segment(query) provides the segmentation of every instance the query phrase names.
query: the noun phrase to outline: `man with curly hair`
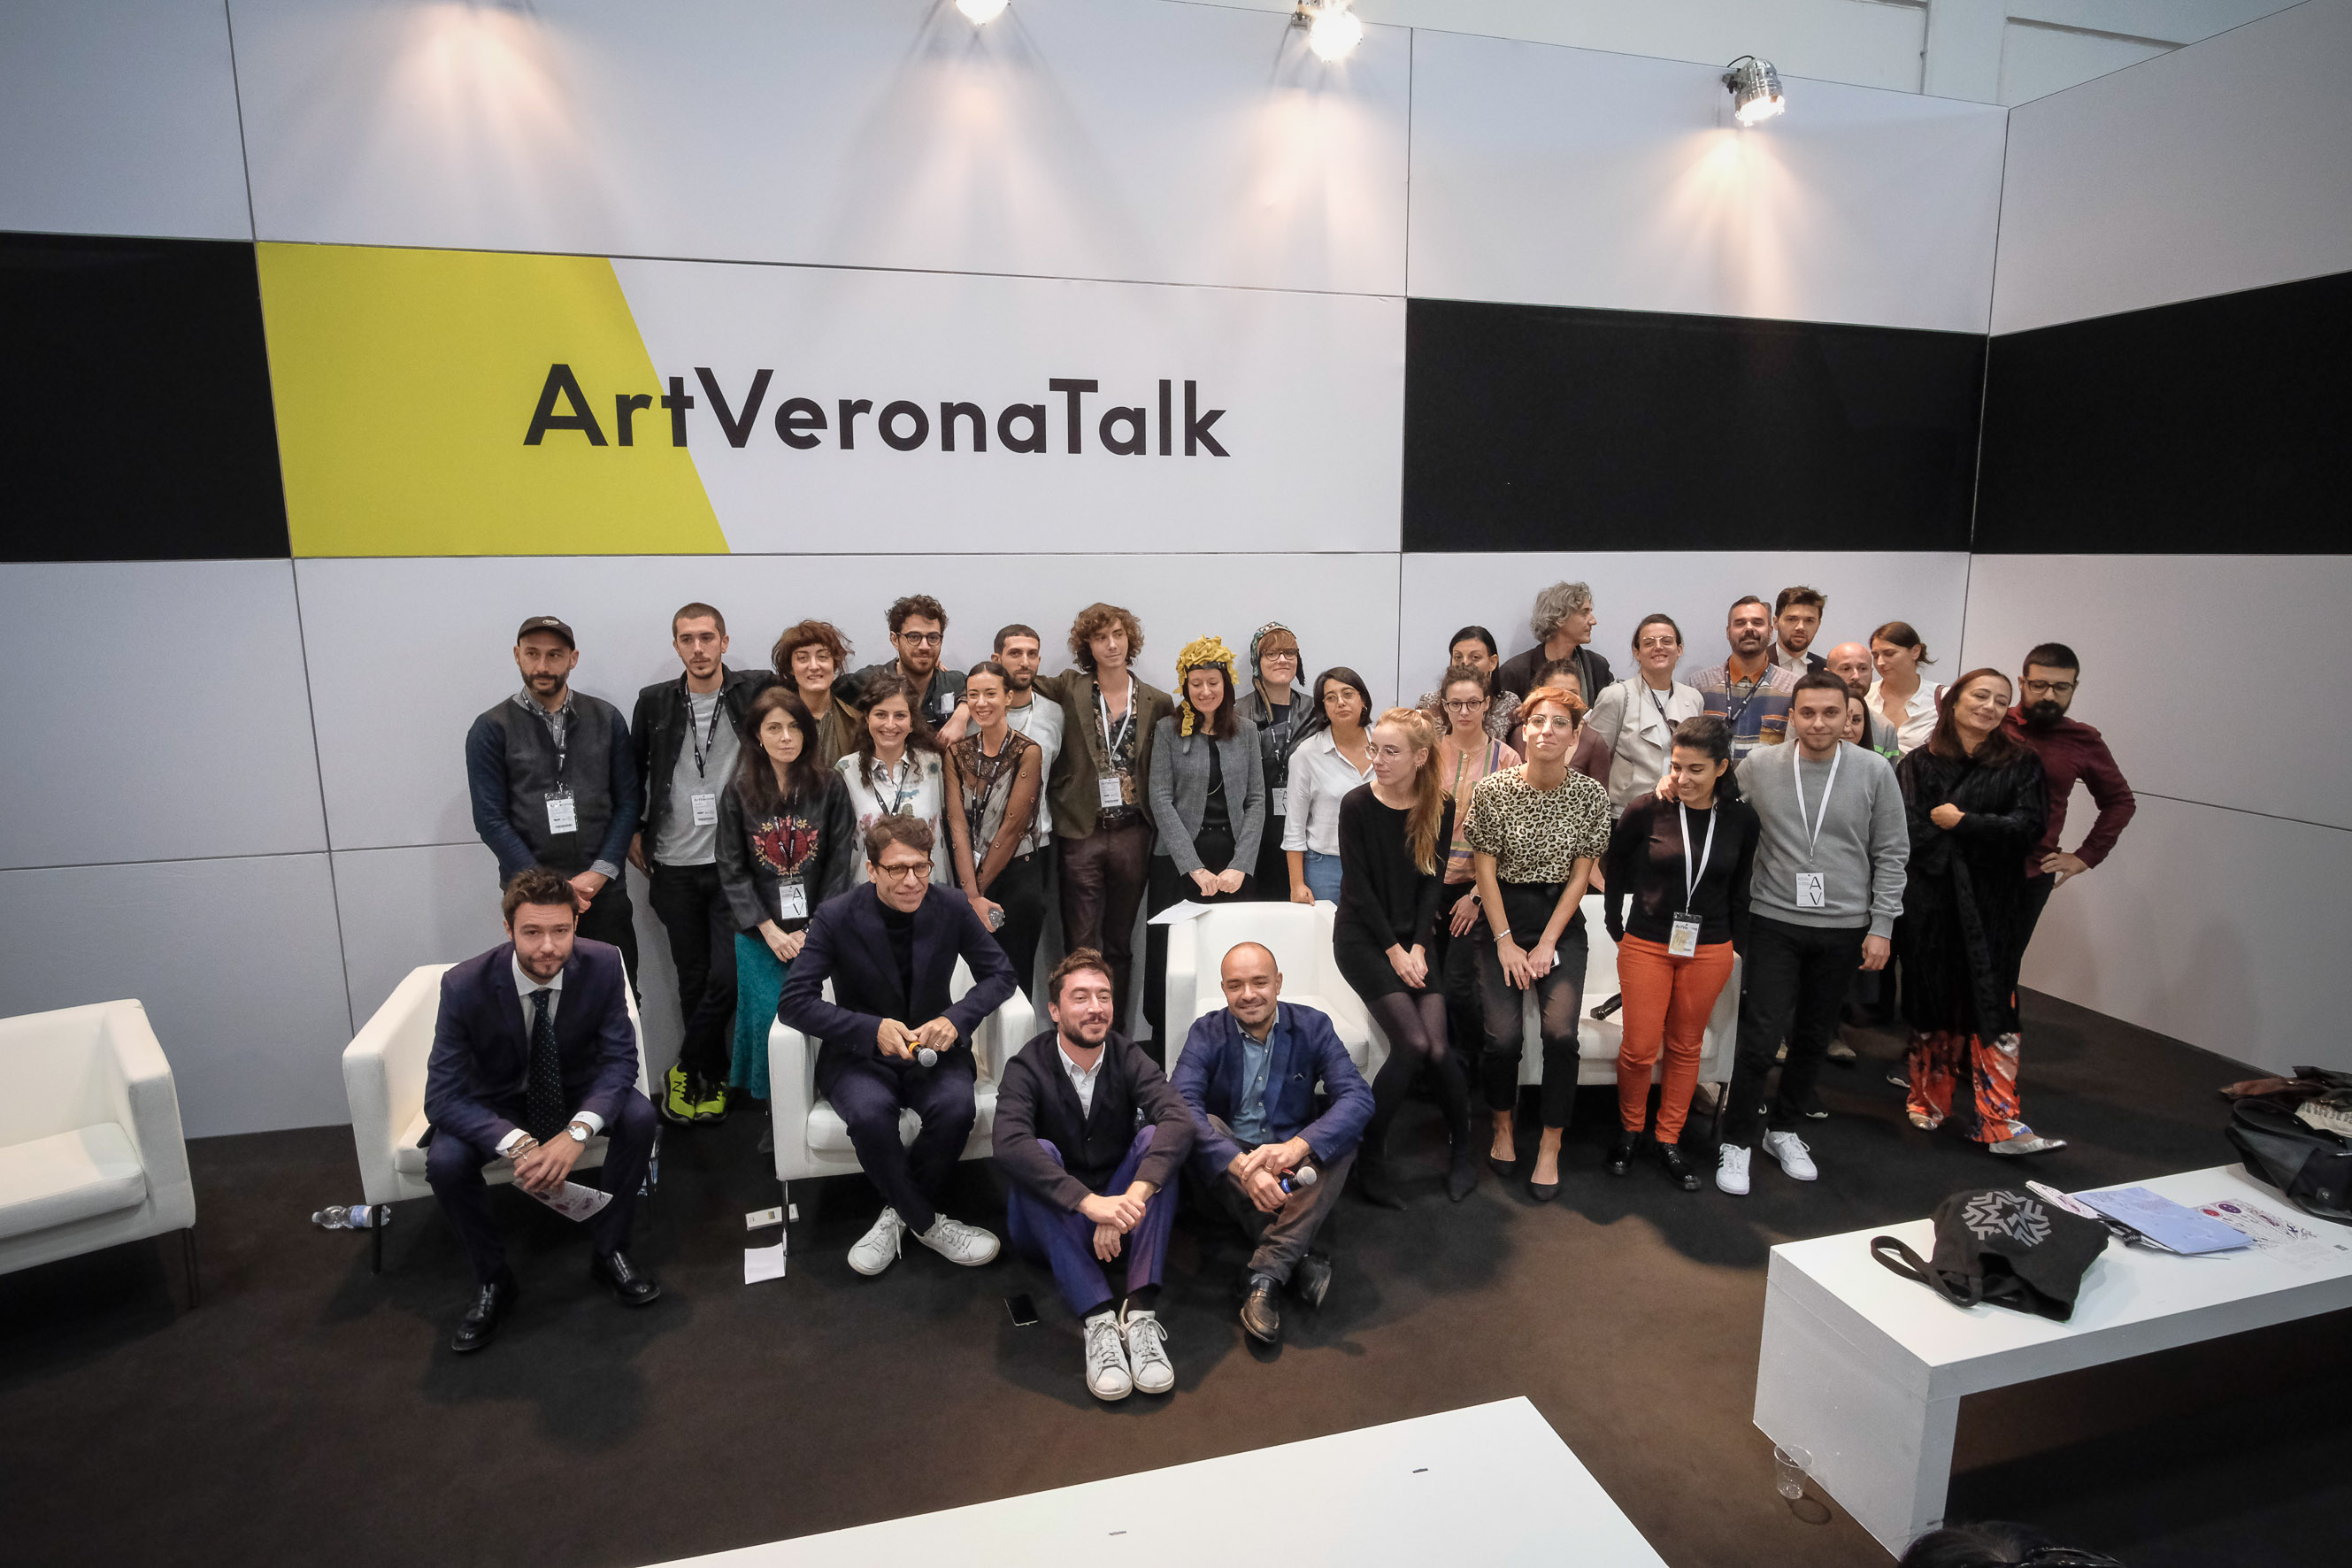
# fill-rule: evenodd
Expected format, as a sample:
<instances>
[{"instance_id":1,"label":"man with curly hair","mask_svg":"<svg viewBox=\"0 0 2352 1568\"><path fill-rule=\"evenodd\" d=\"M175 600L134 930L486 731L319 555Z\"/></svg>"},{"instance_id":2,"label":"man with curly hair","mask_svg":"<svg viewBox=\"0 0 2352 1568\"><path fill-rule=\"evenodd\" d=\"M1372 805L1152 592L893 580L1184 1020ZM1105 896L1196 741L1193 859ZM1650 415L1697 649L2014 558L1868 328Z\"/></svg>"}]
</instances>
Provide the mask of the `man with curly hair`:
<instances>
[{"instance_id":1,"label":"man with curly hair","mask_svg":"<svg viewBox=\"0 0 2352 1568\"><path fill-rule=\"evenodd\" d=\"M921 693L921 715L946 744L961 738L969 723L969 713L962 701L965 675L942 664L942 651L948 616L940 603L929 595L905 595L892 603L887 613L889 639L897 656L890 661L866 667L843 679L836 693L856 703L871 679L886 672L903 675L914 689Z\"/></svg>"}]
</instances>

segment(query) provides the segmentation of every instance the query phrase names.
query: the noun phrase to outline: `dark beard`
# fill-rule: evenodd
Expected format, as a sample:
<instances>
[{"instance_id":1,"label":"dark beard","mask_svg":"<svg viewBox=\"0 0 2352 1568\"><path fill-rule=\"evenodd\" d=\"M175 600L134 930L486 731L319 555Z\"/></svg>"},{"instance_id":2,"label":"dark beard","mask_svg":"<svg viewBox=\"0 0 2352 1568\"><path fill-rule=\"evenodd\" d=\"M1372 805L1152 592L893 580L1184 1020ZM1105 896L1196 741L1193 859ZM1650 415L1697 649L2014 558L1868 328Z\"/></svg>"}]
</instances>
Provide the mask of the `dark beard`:
<instances>
[{"instance_id":1,"label":"dark beard","mask_svg":"<svg viewBox=\"0 0 2352 1568\"><path fill-rule=\"evenodd\" d=\"M2052 730L2065 715L2065 709L2054 701L2045 700L2025 705L2021 711L2024 723L2030 728L2037 730Z\"/></svg>"}]
</instances>

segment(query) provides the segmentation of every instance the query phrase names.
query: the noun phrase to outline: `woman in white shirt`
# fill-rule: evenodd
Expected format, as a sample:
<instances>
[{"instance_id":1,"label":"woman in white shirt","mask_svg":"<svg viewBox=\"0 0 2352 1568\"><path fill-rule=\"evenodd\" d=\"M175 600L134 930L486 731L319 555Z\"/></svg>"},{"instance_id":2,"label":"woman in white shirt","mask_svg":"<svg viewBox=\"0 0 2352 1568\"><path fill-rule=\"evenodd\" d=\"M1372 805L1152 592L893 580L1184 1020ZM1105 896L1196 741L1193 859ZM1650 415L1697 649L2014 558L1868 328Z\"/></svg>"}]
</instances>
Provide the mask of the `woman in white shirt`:
<instances>
[{"instance_id":1,"label":"woman in white shirt","mask_svg":"<svg viewBox=\"0 0 2352 1568\"><path fill-rule=\"evenodd\" d=\"M1907 753L1929 741L1937 726L1941 687L1932 687L1918 675L1919 667L1934 663L1921 637L1907 622L1889 621L1872 632L1868 644L1878 676L1866 693L1867 705L1895 731L1900 753Z\"/></svg>"},{"instance_id":2,"label":"woman in white shirt","mask_svg":"<svg viewBox=\"0 0 2352 1568\"><path fill-rule=\"evenodd\" d=\"M1637 674L1606 686L1594 702L1585 726L1608 751L1609 761L1604 782L1614 817L1654 793L1669 764L1674 727L1701 712L1704 699L1695 687L1676 682L1672 677L1685 649L1679 628L1670 616L1655 613L1642 619L1632 643Z\"/></svg>"},{"instance_id":3,"label":"woman in white shirt","mask_svg":"<svg viewBox=\"0 0 2352 1568\"><path fill-rule=\"evenodd\" d=\"M861 697L862 721L856 749L842 755L835 766L846 784L861 843L865 830L884 815L905 815L929 824L934 840L932 883L954 888L961 885L957 867L970 867L969 839L962 811L946 811L945 759L933 731L917 714L913 691L904 676L888 671L870 679Z\"/></svg>"},{"instance_id":4,"label":"woman in white shirt","mask_svg":"<svg viewBox=\"0 0 2352 1568\"><path fill-rule=\"evenodd\" d=\"M1333 667L1318 677L1313 685L1315 711L1307 725L1307 736L1294 749L1289 762L1283 845L1288 866L1291 901L1307 904L1321 900L1338 903L1341 880L1338 833L1340 804L1347 795L1370 780L1369 740L1363 722L1370 706L1363 679L1347 667Z\"/></svg>"}]
</instances>

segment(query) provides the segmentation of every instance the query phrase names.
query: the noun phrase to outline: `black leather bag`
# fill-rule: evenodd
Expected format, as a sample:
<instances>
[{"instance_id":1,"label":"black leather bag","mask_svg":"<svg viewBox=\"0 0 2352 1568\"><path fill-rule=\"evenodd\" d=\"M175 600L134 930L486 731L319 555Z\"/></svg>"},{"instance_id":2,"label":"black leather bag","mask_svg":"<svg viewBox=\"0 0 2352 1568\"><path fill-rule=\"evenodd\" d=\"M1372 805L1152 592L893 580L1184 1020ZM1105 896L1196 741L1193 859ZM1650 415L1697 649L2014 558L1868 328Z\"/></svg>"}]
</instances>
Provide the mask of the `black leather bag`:
<instances>
[{"instance_id":1,"label":"black leather bag","mask_svg":"<svg viewBox=\"0 0 2352 1568\"><path fill-rule=\"evenodd\" d=\"M2250 1098L2235 1101L2225 1135L2252 1177L2274 1188L2306 1215L2352 1226L2352 1141L2305 1123L2275 1099Z\"/></svg>"},{"instance_id":2,"label":"black leather bag","mask_svg":"<svg viewBox=\"0 0 2352 1568\"><path fill-rule=\"evenodd\" d=\"M1935 1210L1933 1258L1924 1263L1908 1245L1891 1236L1874 1237L1869 1244L1874 1257L1890 1271L1927 1285L1958 1307L1988 1303L2063 1321L2070 1320L2084 1272L2105 1249L2110 1232L2099 1222L2070 1213L2022 1190L1970 1189L1948 1195Z\"/></svg>"}]
</instances>

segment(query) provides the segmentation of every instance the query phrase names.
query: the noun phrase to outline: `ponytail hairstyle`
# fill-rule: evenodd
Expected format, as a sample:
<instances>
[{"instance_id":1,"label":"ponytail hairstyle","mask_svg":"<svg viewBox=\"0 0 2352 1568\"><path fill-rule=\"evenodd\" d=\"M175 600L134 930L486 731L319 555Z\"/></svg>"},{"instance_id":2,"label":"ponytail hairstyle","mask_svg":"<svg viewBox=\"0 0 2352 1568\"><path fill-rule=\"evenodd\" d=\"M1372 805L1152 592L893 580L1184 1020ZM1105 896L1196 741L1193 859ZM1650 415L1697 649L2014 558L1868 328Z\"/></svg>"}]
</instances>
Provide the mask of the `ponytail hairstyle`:
<instances>
[{"instance_id":1,"label":"ponytail hairstyle","mask_svg":"<svg viewBox=\"0 0 2352 1568\"><path fill-rule=\"evenodd\" d=\"M1447 796L1440 782L1435 760L1436 732L1427 715L1417 709L1399 707L1385 710L1371 727L1391 726L1404 736L1408 747L1424 753L1416 769L1412 785L1413 799L1408 814L1407 838L1413 863L1423 875L1434 874L1437 868L1439 829Z\"/></svg>"},{"instance_id":2,"label":"ponytail hairstyle","mask_svg":"<svg viewBox=\"0 0 2352 1568\"><path fill-rule=\"evenodd\" d=\"M790 679L762 689L751 703L744 721L744 744L740 750L736 779L739 795L755 816L782 816L788 808L802 808L813 801L824 786L820 748L814 719ZM787 770L787 782L780 788L772 763L759 741L759 731L769 714L782 711L801 735L802 752Z\"/></svg>"},{"instance_id":3,"label":"ponytail hairstyle","mask_svg":"<svg viewBox=\"0 0 2352 1568\"><path fill-rule=\"evenodd\" d=\"M1869 642L1886 641L1895 646L1916 650L1916 665L1924 667L1934 663L1923 638L1908 623L1895 620L1884 623L1870 634Z\"/></svg>"},{"instance_id":4,"label":"ponytail hairstyle","mask_svg":"<svg viewBox=\"0 0 2352 1568\"><path fill-rule=\"evenodd\" d=\"M869 792L876 786L875 745L869 721L872 710L891 696L905 700L911 720L905 747L910 755L922 751L943 756L942 749L922 710L919 695L906 676L890 668L869 679L858 699L857 739L855 752L859 780Z\"/></svg>"}]
</instances>

